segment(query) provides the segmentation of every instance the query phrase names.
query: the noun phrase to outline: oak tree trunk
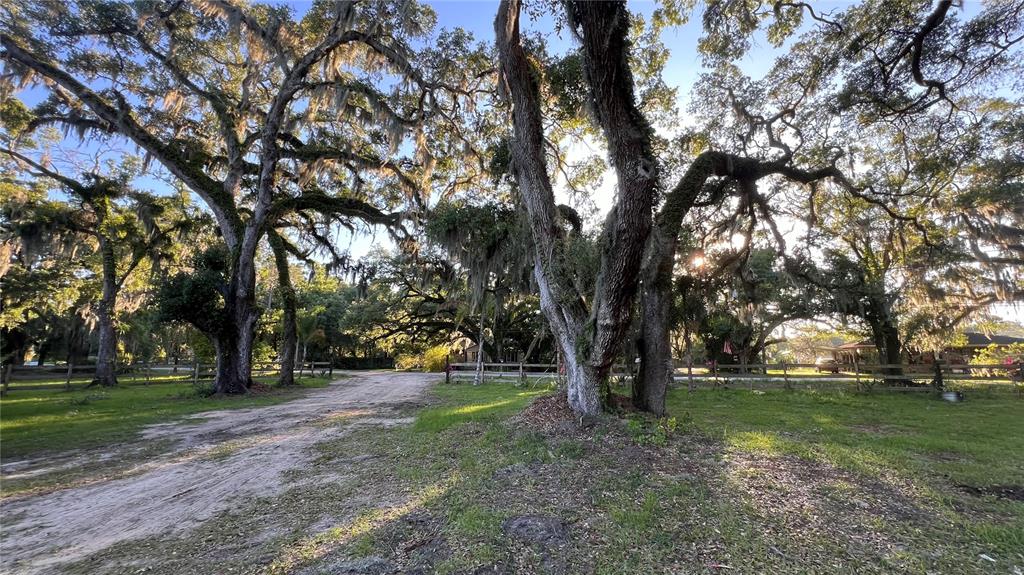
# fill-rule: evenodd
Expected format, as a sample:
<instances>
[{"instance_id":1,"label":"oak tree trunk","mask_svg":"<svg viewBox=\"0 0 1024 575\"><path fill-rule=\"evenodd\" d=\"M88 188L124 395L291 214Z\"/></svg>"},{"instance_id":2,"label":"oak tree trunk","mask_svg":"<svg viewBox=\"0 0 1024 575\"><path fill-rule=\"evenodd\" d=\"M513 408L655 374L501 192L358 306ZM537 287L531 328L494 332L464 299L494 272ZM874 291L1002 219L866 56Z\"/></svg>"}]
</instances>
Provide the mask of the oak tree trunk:
<instances>
[{"instance_id":1,"label":"oak tree trunk","mask_svg":"<svg viewBox=\"0 0 1024 575\"><path fill-rule=\"evenodd\" d=\"M656 217L647 240L642 269L643 277L641 329L643 344L641 354L641 378L639 389L634 390L633 399L637 408L663 415L666 390L674 375L670 336L673 298L672 289L672 277L682 220L690 210L706 182L713 176L727 176L742 179L756 178L770 172L756 160L735 157L717 151L706 151L693 160L683 176L667 194L665 200Z\"/></svg>"},{"instance_id":2,"label":"oak tree trunk","mask_svg":"<svg viewBox=\"0 0 1024 575\"><path fill-rule=\"evenodd\" d=\"M894 379L889 379L886 383L906 383L899 377L903 376L902 363L902 347L899 332L895 325L888 321L883 321L876 327L872 328L881 363L897 367L887 367L882 370L884 374L898 377Z\"/></svg>"},{"instance_id":3,"label":"oak tree trunk","mask_svg":"<svg viewBox=\"0 0 1024 575\"><path fill-rule=\"evenodd\" d=\"M114 324L114 312L118 288L116 276L116 263L113 248L108 239L101 235L99 241L102 265L102 294L97 315L98 319L98 349L95 375L91 385L101 385L107 387L117 386L116 361L117 336Z\"/></svg>"},{"instance_id":4,"label":"oak tree trunk","mask_svg":"<svg viewBox=\"0 0 1024 575\"><path fill-rule=\"evenodd\" d=\"M879 363L894 366L882 368L880 372L889 377L885 380L887 384L896 383L896 384L907 383L902 378L903 374L902 365L902 344L898 328L890 307L883 297L871 296L865 311L865 318L872 332L872 337L879 355Z\"/></svg>"},{"instance_id":5,"label":"oak tree trunk","mask_svg":"<svg viewBox=\"0 0 1024 575\"><path fill-rule=\"evenodd\" d=\"M671 349L670 332L668 321L671 311L671 291L645 287L642 296L641 334L637 345L641 360L640 366L632 391L632 400L635 407L660 416L665 414L665 398L668 387L674 375L674 366Z\"/></svg>"},{"instance_id":6,"label":"oak tree trunk","mask_svg":"<svg viewBox=\"0 0 1024 575\"><path fill-rule=\"evenodd\" d=\"M590 418L599 415L603 408L600 396L600 392L607 378L607 372L603 373L588 363L576 345L586 325L584 321L570 318L555 303L550 285L540 269L540 264L536 262L534 275L539 287L541 308L547 319L565 371L567 402L574 412L584 417Z\"/></svg>"},{"instance_id":7,"label":"oak tree trunk","mask_svg":"<svg viewBox=\"0 0 1024 575\"><path fill-rule=\"evenodd\" d=\"M241 329L233 329L214 339L214 346L216 354L216 370L214 384L214 392L224 394L242 394L247 393L252 384L251 373L251 337L247 344L242 338Z\"/></svg>"},{"instance_id":8,"label":"oak tree trunk","mask_svg":"<svg viewBox=\"0 0 1024 575\"><path fill-rule=\"evenodd\" d=\"M657 171L651 148L652 130L636 106L632 75L628 65L628 15L622 3L572 2L566 4L571 26L579 29L586 76L590 89L590 103L608 142L609 154L618 176L618 198L607 221L603 238L601 269L591 293L581 293L575 281L574 265L567 253L565 232L560 225L551 182L547 169L541 100L536 70L522 44L519 30L520 0L502 0L494 23L500 64L500 82L511 109L515 135L509 141L511 165L528 218L534 245L534 274L541 296L541 306L565 362L568 404L583 418L599 415L603 408L599 395L629 327L657 183Z\"/></svg>"},{"instance_id":9,"label":"oak tree trunk","mask_svg":"<svg viewBox=\"0 0 1024 575\"><path fill-rule=\"evenodd\" d=\"M287 254L283 240L276 232L270 231L267 236L274 254L278 277L279 288L281 292L283 312L282 325L282 337L280 353L281 361L279 380L279 386L287 386L294 385L295 381L294 371L297 349L297 300L294 288L291 282Z\"/></svg>"},{"instance_id":10,"label":"oak tree trunk","mask_svg":"<svg viewBox=\"0 0 1024 575\"><path fill-rule=\"evenodd\" d=\"M255 280L254 258L238 257L233 270L226 303L225 324L219 333L213 335L217 359L217 370L214 383L214 393L233 394L247 393L252 384L252 356L256 325L260 316L254 300Z\"/></svg>"}]
</instances>

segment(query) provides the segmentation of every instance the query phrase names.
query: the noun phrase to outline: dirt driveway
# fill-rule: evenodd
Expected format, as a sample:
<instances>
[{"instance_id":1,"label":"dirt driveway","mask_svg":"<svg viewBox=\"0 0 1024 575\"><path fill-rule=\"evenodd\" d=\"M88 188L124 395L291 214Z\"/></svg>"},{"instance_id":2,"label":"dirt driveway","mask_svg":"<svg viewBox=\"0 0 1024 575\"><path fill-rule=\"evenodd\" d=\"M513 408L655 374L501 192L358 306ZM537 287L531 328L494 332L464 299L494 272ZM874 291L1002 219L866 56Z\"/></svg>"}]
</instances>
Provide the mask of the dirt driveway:
<instances>
[{"instance_id":1,"label":"dirt driveway","mask_svg":"<svg viewBox=\"0 0 1024 575\"><path fill-rule=\"evenodd\" d=\"M0 544L0 571L21 574L60 572L62 564L81 559L121 541L189 530L253 494L272 495L285 489L285 472L303 469L312 459L309 447L345 434L356 426L402 424L393 414L395 407L418 401L437 375L387 372L353 372L349 378L338 380L299 399L267 407L205 412L182 421L151 426L142 433L141 446L171 444L171 449L147 461L127 477L85 485L3 504ZM119 446L107 452L93 452L53 461L36 461L23 469L4 469L8 477L73 466L89 458L117 459L120 450L140 450L140 444Z\"/></svg>"}]
</instances>

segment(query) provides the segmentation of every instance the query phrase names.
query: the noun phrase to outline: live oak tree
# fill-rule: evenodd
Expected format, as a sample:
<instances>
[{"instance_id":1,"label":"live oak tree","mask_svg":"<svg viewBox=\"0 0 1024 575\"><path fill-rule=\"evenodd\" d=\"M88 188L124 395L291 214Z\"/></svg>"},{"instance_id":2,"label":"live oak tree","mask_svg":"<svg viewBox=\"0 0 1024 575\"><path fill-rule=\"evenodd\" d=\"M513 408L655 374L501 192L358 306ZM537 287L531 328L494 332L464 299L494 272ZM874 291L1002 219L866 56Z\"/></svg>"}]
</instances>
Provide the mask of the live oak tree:
<instances>
[{"instance_id":1,"label":"live oak tree","mask_svg":"<svg viewBox=\"0 0 1024 575\"><path fill-rule=\"evenodd\" d=\"M504 362L503 345L504 335L499 318L503 319L505 302L517 294L528 291L529 248L521 221L514 207L493 202L476 205L468 203L443 203L435 207L426 226L426 234L429 240L441 246L458 265L458 272L464 274L469 293L469 314L476 310L478 321L478 334L474 339L478 345L476 385L482 383L484 359L487 355L492 362ZM489 303L491 310L491 335L492 347L485 355L486 339L485 332L487 321L484 312Z\"/></svg>"},{"instance_id":2,"label":"live oak tree","mask_svg":"<svg viewBox=\"0 0 1024 575\"><path fill-rule=\"evenodd\" d=\"M926 145L912 140L913 130L904 133L916 154L910 157L894 154L863 156L863 164L884 177L876 177L889 199L888 206L904 214L928 214L928 218L889 218L882 207L854 198L820 196L807 242L826 256L815 281L827 289L833 313L855 317L868 327L883 363L897 364L910 344L919 349L940 349L958 325L996 302L1020 301L1024 284L1019 257L1020 213L1024 206L1020 154L1003 140L1017 129L1019 107L1000 100L984 103L974 120L961 126L946 125L941 149L922 153ZM894 156L899 160L894 162L883 161Z\"/></svg>"},{"instance_id":3,"label":"live oak tree","mask_svg":"<svg viewBox=\"0 0 1024 575\"><path fill-rule=\"evenodd\" d=\"M89 237L65 225L74 215L67 205L46 199L47 188L28 188L16 182L12 172L5 171L0 186L0 253L3 257L0 266L2 309L0 313L0 334L3 366L2 379L6 387L12 366L22 364L30 347L35 347L37 361L43 361L51 346L70 332L68 324L78 322L77 314L81 303L89 297L89 283L81 272L95 253Z\"/></svg>"},{"instance_id":4,"label":"live oak tree","mask_svg":"<svg viewBox=\"0 0 1024 575\"><path fill-rule=\"evenodd\" d=\"M669 191L657 216L653 213L662 185L652 127L637 105L629 59L629 16L623 3L566 3L567 21L580 40L584 74L589 91L588 104L606 141L613 169L618 177L616 202L605 224L600 272L591 293L581 293L572 280L572 266L566 256L565 234L558 222L551 180L546 170L538 74L522 44L519 31L520 2L513 0L502 1L495 24L501 75L500 84L510 103L515 131L510 143L512 170L529 217L535 251L535 278L539 288L542 308L565 359L569 405L582 416L595 416L602 410L601 390L627 330L640 276L644 283L640 374L634 384L634 401L640 408L659 413L664 412L664 394L672 373L669 328L672 271L680 223L711 176L729 176L749 181L778 172L809 181L829 174L805 173L792 168L789 157L769 162L710 150L696 158L673 189Z\"/></svg>"},{"instance_id":5,"label":"live oak tree","mask_svg":"<svg viewBox=\"0 0 1024 575\"><path fill-rule=\"evenodd\" d=\"M927 3L867 2L838 14L821 14L805 3L707 3L703 16L706 35L699 44L713 70L697 88L695 111L704 124L665 147L638 104L631 57L630 16L622 3L565 2L565 23L578 40L587 93L587 107L602 134L617 181L617 196L604 228L602 267L593 290L581 291L572 282L573 268L566 256L565 232L558 225L551 177L545 161L544 74L531 60L519 30L521 2L502 1L495 23L501 86L511 110L515 134L510 140L511 165L530 224L535 253L535 275L544 312L567 361L569 403L580 415L596 415L601 409L600 390L627 331L635 296L642 290L640 348L642 363L632 396L636 406L659 414L664 411L664 393L673 371L668 323L672 304L671 289L681 225L694 206L732 203L736 215L763 222L784 253L785 239L777 226L778 207L786 193L813 200L817 190L826 186L879 207L889 217L928 233L920 213L899 211L876 185L875 174L857 172L861 136L897 138L902 131L932 131L940 143L947 121L974 113L965 103L1019 67L1012 56L1021 40L1022 6L1008 2L991 7L968 23L951 16L952 2ZM788 49L763 81L747 80L731 62L743 55L760 28L766 27L770 43ZM655 16L657 26L684 22L692 5L670 1ZM808 31L800 30L805 15L813 20ZM908 153L926 155L929 146ZM675 184L665 181L674 172Z\"/></svg>"},{"instance_id":6,"label":"live oak tree","mask_svg":"<svg viewBox=\"0 0 1024 575\"><path fill-rule=\"evenodd\" d=\"M207 333L217 341L217 392L241 393L250 386L253 339L260 311L255 298L255 253L267 230L286 214L303 211L328 212L383 225L394 225L400 217L387 212L390 206L418 205L436 180L451 186L466 185L473 162L457 163L438 161L449 156L472 157L472 150L449 128L435 128L427 120L440 117L457 124L466 115L459 102L474 93L474 83L490 63L477 56L470 38L447 34L439 43L465 55L457 64L428 51L419 59L410 43L425 36L433 24L432 11L413 2L317 2L299 20L286 8L210 0L195 2L95 2L25 5L5 9L0 39L6 69L4 95L11 93L15 81L44 83L50 95L35 111L37 116L80 133L96 132L125 138L202 199L213 214L224 245L216 261L225 281L217 307L222 326Z\"/></svg>"},{"instance_id":7,"label":"live oak tree","mask_svg":"<svg viewBox=\"0 0 1024 575\"><path fill-rule=\"evenodd\" d=\"M138 173L137 162L128 156L119 164L103 160L101 152L90 162L76 164L46 144L54 139L41 133L46 123L26 109L20 101L12 98L4 104L2 141L0 152L21 177L26 186L58 189L69 197L66 203L37 200L17 206L19 210L33 210L32 217L41 221L48 220L59 229L33 227L11 228L23 243L40 240L31 238L27 234L53 234L55 238L66 237L88 238L83 244L95 246L100 288L100 297L88 307L95 316L98 335L97 360L93 384L112 386L117 384L116 356L118 344L115 316L118 306L118 295L137 268L146 260L152 269L169 256L170 245L199 221L186 221L183 210L176 210L174 198L160 198L131 188L130 180Z\"/></svg>"},{"instance_id":8,"label":"live oak tree","mask_svg":"<svg viewBox=\"0 0 1024 575\"><path fill-rule=\"evenodd\" d=\"M72 198L64 224L70 231L94 238L99 261L100 297L94 306L98 339L94 385L117 386L117 357L118 337L115 318L119 293L136 270L145 260L153 265L168 257L169 244L186 236L193 223L176 216L173 199L158 197L129 188L130 169L111 174L87 173L72 178L14 151L1 150L27 166L26 172L35 177L49 178L55 182Z\"/></svg>"},{"instance_id":9,"label":"live oak tree","mask_svg":"<svg viewBox=\"0 0 1024 575\"><path fill-rule=\"evenodd\" d=\"M824 311L820 297L816 298L815 289L790 277L785 271L774 250L766 247L753 247L721 273L709 272L703 291L705 313L700 326L700 333L709 356L723 363L761 364L767 347L782 342L775 335L777 328L787 323L816 317ZM715 267L716 261L710 257L706 265ZM696 299L702 297L691 293L690 297Z\"/></svg>"}]
</instances>

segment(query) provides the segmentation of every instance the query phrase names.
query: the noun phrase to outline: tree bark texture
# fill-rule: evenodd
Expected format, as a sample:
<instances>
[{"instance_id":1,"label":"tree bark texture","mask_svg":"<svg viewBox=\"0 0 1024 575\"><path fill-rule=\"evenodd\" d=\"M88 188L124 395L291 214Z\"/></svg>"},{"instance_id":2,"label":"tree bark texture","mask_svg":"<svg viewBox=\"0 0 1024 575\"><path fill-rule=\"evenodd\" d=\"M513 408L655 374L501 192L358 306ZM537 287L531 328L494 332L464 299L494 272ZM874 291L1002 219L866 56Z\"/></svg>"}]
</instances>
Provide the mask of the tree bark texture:
<instances>
[{"instance_id":1,"label":"tree bark texture","mask_svg":"<svg viewBox=\"0 0 1024 575\"><path fill-rule=\"evenodd\" d=\"M102 269L102 293L97 313L98 319L98 345L96 369L92 385L101 385L107 387L117 386L116 362L117 342L117 335L114 323L114 313L118 288L118 284L116 276L116 261L113 247L108 238L100 234L99 241Z\"/></svg>"},{"instance_id":2,"label":"tree bark texture","mask_svg":"<svg viewBox=\"0 0 1024 575\"><path fill-rule=\"evenodd\" d=\"M288 258L283 239L275 231L270 231L267 236L274 255L278 278L278 285L281 295L283 312L282 325L282 337L280 353L281 363L279 378L279 386L286 386L295 385L294 372L297 348L297 300L294 288L291 282Z\"/></svg>"},{"instance_id":3,"label":"tree bark texture","mask_svg":"<svg viewBox=\"0 0 1024 575\"><path fill-rule=\"evenodd\" d=\"M511 107L515 134L510 143L512 167L529 220L535 249L534 275L541 295L541 305L565 364L569 405L580 416L597 416L602 410L600 394L630 322L645 242L649 231L657 181L656 167L650 147L651 129L635 105L632 77L628 65L628 16L623 3L572 2L566 5L572 25L579 28L593 108L607 139L611 158L619 179L618 199L606 223L601 268L593 294L581 294L577 289L572 266L566 255L565 234L560 226L551 183L546 166L538 74L521 43L519 27L520 0L502 0L495 23L501 87Z\"/></svg>"},{"instance_id":4,"label":"tree bark texture","mask_svg":"<svg viewBox=\"0 0 1024 575\"><path fill-rule=\"evenodd\" d=\"M534 275L540 293L541 307L562 356L566 370L568 403L577 414L597 416L602 408L598 395L600 383L596 370L584 367L586 354L580 347L588 314L583 298L575 289L572 271L563 240L563 232L558 223L553 191L545 163L544 139L537 74L521 43L519 28L520 0L502 0L495 23L496 37L499 56L501 87L512 109L514 136L510 141L513 174L518 184L522 201L527 211L535 250Z\"/></svg>"}]
</instances>

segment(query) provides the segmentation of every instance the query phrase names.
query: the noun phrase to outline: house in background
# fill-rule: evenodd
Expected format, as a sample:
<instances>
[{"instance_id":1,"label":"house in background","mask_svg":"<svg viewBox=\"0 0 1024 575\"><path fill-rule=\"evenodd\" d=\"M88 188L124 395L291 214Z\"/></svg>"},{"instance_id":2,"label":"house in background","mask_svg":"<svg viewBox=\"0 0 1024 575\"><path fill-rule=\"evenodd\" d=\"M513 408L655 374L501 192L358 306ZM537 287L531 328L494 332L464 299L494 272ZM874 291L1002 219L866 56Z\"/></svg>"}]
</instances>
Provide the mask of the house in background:
<instances>
[{"instance_id":1,"label":"house in background","mask_svg":"<svg viewBox=\"0 0 1024 575\"><path fill-rule=\"evenodd\" d=\"M469 339L461 336L452 346L449 361L452 363L473 363L478 362L479 346ZM489 361L486 352L484 354L484 362Z\"/></svg>"},{"instance_id":2,"label":"house in background","mask_svg":"<svg viewBox=\"0 0 1024 575\"><path fill-rule=\"evenodd\" d=\"M1000 345L1009 345L1015 343L1024 343L1024 338L1002 335L988 335L977 332L965 332L962 342L944 348L940 353L939 359L950 364L966 364L981 350L993 344ZM873 340L867 339L857 342L853 342L838 346L832 350L832 356L839 364L850 365L857 363L877 363L879 355ZM930 352L911 351L909 359L911 364L930 363L934 360L934 354Z\"/></svg>"},{"instance_id":3,"label":"house in background","mask_svg":"<svg viewBox=\"0 0 1024 575\"><path fill-rule=\"evenodd\" d=\"M469 339L461 336L452 346L449 361L452 363L473 363L478 362L479 346ZM506 349L503 354L503 358L496 362L485 349L483 353L483 361L486 363L519 363L523 355L521 351L517 349Z\"/></svg>"}]
</instances>

